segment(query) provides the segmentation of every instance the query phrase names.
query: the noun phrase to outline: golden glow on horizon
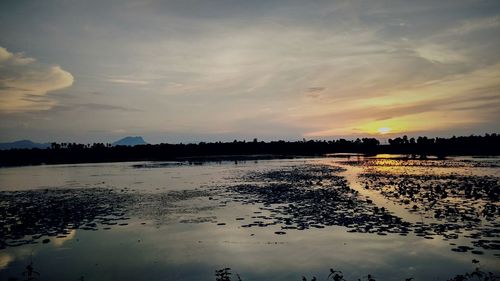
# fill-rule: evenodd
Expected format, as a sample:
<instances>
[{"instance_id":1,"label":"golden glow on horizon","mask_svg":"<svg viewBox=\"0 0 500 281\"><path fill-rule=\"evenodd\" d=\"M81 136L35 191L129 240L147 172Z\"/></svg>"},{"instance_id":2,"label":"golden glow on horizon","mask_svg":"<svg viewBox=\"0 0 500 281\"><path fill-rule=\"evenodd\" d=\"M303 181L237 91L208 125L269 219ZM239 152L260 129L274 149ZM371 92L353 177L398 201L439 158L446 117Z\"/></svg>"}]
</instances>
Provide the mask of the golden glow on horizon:
<instances>
[{"instance_id":1,"label":"golden glow on horizon","mask_svg":"<svg viewBox=\"0 0 500 281\"><path fill-rule=\"evenodd\" d=\"M395 118L393 119L381 120L369 122L356 126L360 131L365 134L378 135L389 135L409 132L414 130L418 126L416 126L415 122L409 122L409 120L404 120L407 118Z\"/></svg>"},{"instance_id":2,"label":"golden glow on horizon","mask_svg":"<svg viewBox=\"0 0 500 281\"><path fill-rule=\"evenodd\" d=\"M391 128L387 127L380 127L382 128L378 128L378 132L381 134L386 134L391 132L392 130Z\"/></svg>"},{"instance_id":3,"label":"golden glow on horizon","mask_svg":"<svg viewBox=\"0 0 500 281\"><path fill-rule=\"evenodd\" d=\"M443 116L444 114L431 112L433 113L423 113L384 120L380 120L369 122L355 127L362 133L376 135L384 135L405 134L425 131L436 130L445 127L453 126L452 124L445 122L440 123L436 122L432 122L432 120L443 120L447 117L452 117L450 116ZM458 116L456 120L459 120Z\"/></svg>"}]
</instances>

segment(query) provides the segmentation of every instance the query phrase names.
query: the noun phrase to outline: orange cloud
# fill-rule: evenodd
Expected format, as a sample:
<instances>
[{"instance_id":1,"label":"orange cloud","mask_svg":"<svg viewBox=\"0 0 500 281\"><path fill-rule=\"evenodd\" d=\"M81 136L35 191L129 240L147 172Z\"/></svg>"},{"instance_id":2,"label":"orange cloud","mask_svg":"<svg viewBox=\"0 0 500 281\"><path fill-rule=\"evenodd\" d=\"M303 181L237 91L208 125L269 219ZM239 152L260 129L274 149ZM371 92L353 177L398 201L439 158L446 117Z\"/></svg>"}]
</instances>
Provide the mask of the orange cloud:
<instances>
[{"instance_id":1,"label":"orange cloud","mask_svg":"<svg viewBox=\"0 0 500 281\"><path fill-rule=\"evenodd\" d=\"M66 88L72 85L74 81L74 77L68 72L64 70L58 65L45 65L37 62L36 59L28 57L21 53L12 53L0 46L0 112L6 113L30 111L43 110L47 110L56 105L55 101L46 95L50 92Z\"/></svg>"}]
</instances>

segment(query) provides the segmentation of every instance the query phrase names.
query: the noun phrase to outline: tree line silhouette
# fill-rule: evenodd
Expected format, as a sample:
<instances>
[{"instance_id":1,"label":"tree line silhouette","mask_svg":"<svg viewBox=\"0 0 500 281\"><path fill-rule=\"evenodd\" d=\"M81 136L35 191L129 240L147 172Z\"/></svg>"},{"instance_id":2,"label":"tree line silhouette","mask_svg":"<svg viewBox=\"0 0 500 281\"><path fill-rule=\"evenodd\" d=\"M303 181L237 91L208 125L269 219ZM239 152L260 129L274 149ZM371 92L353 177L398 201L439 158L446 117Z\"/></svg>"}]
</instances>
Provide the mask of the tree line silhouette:
<instances>
[{"instance_id":1,"label":"tree line silhouette","mask_svg":"<svg viewBox=\"0 0 500 281\"><path fill-rule=\"evenodd\" d=\"M138 161L196 160L208 159L213 160L232 160L254 158L269 158L303 156L318 156L333 153L360 153L367 154L388 153L405 154L414 157L425 158L429 156L445 157L449 155L500 155L500 134L494 134L477 135L446 138L430 138L426 137L410 138L406 136L389 139L387 144L381 144L376 138L364 138L352 140L342 139L332 140L274 141L266 142L255 139L251 141L215 142L209 143L205 142L184 144L170 144L166 143L129 146L115 146L103 143L86 144L70 143L52 143L48 149L20 149L0 150L0 166L36 165L43 164L59 164L105 162Z\"/></svg>"}]
</instances>

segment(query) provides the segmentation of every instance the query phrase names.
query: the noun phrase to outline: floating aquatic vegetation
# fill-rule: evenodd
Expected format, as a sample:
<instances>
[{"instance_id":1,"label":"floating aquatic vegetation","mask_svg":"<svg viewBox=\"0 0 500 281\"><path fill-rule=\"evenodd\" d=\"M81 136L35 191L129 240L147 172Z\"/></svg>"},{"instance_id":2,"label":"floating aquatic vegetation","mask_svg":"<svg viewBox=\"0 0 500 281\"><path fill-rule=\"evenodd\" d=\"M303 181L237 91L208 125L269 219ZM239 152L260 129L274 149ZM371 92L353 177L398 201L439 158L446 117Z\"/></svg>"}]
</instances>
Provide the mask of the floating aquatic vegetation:
<instances>
[{"instance_id":1,"label":"floating aquatic vegetation","mask_svg":"<svg viewBox=\"0 0 500 281\"><path fill-rule=\"evenodd\" d=\"M461 236L469 238L473 247L459 246L451 249L457 252L470 252L476 255L481 255L485 252L475 249L494 250L500 249L500 241L496 239L500 234L499 178L490 176L432 175L407 175L371 172L362 174L361 178L365 188L376 191L406 207L410 213L422 214L422 220L415 223L408 222L387 211L383 206L377 206L369 199L365 198L349 186L347 180L341 176L342 168L328 165L301 164L294 166L283 167L273 170L252 172L242 177L245 183L227 187L229 193L223 195L243 204L262 204L261 209L271 215L258 214L251 217L254 221L246 221L241 226L245 228L279 225L283 231L274 231L278 235L284 235L288 229L304 230L311 228L323 228L327 226L343 226L348 228L348 232L374 233L380 235L395 233L402 235L413 233L426 239L433 239L437 234L445 239L457 239ZM424 224L424 212L432 212L432 216L427 216Z\"/></svg>"},{"instance_id":2,"label":"floating aquatic vegetation","mask_svg":"<svg viewBox=\"0 0 500 281\"><path fill-rule=\"evenodd\" d=\"M43 236L61 237L69 234L71 229L80 228L90 230L97 230L97 223L110 225L115 224L125 219L125 209L123 203L130 199L128 194L101 188L83 189L53 189L26 191L0 192L0 221L2 226L0 230L0 247L15 246L34 242Z\"/></svg>"},{"instance_id":3,"label":"floating aquatic vegetation","mask_svg":"<svg viewBox=\"0 0 500 281\"><path fill-rule=\"evenodd\" d=\"M350 188L346 179L338 174L343 168L324 165L300 165L277 170L249 174L246 178L250 183L232 186L228 188L234 201L249 204L261 203L265 207L261 209L271 212L271 216L253 216L256 220L251 223L242 225L242 227L264 227L270 225L281 225L282 229L295 229L302 230L312 228L322 228L335 225L348 227L353 232L364 232L377 233L382 235L387 232L396 233L407 233L410 224L391 214L383 207L379 208L360 196L357 191ZM275 232L280 236L287 232Z\"/></svg>"},{"instance_id":4,"label":"floating aquatic vegetation","mask_svg":"<svg viewBox=\"0 0 500 281\"><path fill-rule=\"evenodd\" d=\"M247 173L243 178L248 180L257 182L265 180L265 181L288 182L298 182L305 184L317 183L326 180L337 180L340 178L334 174L343 172L347 169L338 166L322 165L317 164L317 165L311 164L313 165L299 165L284 167L282 167L276 170L271 170L260 172Z\"/></svg>"},{"instance_id":5,"label":"floating aquatic vegetation","mask_svg":"<svg viewBox=\"0 0 500 281\"><path fill-rule=\"evenodd\" d=\"M422 214L422 222L416 229L417 235L434 234L441 235L448 239L454 239L458 238L457 232L464 230L468 233L463 236L478 240L472 241L473 246L496 250L500 249L500 240L485 240L481 237L500 238L500 205L499 201L500 193L500 178L491 176L435 175L431 174L423 175L393 174L386 172L369 172L361 175L362 184L365 189L378 191L385 197L406 207L410 212ZM458 252L466 252L473 249L465 246L461 248L453 248L452 250ZM475 254L482 254L482 251L471 251ZM427 222L424 224L424 216Z\"/></svg>"},{"instance_id":6,"label":"floating aquatic vegetation","mask_svg":"<svg viewBox=\"0 0 500 281\"><path fill-rule=\"evenodd\" d=\"M171 191L164 193L142 193L132 192L127 189L118 190L105 188L74 188L72 189L53 189L22 191L8 191L0 192L0 249L10 247L33 243L37 243L40 239L43 244L50 243L50 239L45 237L63 238L70 234L72 229L97 230L101 227L106 230L113 226L124 226L128 224L126 220L133 216L144 219L154 220L161 223L177 213L188 214L211 208L213 206L185 206L180 203L198 197L208 197L209 191L191 190Z\"/></svg>"},{"instance_id":7,"label":"floating aquatic vegetation","mask_svg":"<svg viewBox=\"0 0 500 281\"><path fill-rule=\"evenodd\" d=\"M159 168L174 167L179 166L186 165L189 163L171 161L173 162L149 162L145 163L137 164L132 165L132 167L137 169L148 168Z\"/></svg>"},{"instance_id":8,"label":"floating aquatic vegetation","mask_svg":"<svg viewBox=\"0 0 500 281\"><path fill-rule=\"evenodd\" d=\"M488 161L477 161L469 159L448 159L444 161L443 160L425 159L414 159L407 157L409 158L371 158L360 160L349 160L340 162L341 164L353 166L376 167L416 167L439 168L473 168L471 167L480 168L500 168L500 160L496 159L492 159Z\"/></svg>"}]
</instances>

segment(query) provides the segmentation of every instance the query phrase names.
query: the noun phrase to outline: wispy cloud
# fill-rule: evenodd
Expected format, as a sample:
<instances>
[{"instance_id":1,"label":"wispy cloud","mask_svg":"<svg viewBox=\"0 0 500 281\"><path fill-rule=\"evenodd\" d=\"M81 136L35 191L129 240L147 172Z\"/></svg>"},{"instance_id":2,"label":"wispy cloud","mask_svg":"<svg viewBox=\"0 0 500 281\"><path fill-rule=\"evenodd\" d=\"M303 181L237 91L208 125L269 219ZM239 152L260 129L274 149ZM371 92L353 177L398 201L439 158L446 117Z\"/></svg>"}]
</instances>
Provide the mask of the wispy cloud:
<instances>
[{"instance_id":1,"label":"wispy cloud","mask_svg":"<svg viewBox=\"0 0 500 281\"><path fill-rule=\"evenodd\" d=\"M491 17L483 17L467 20L462 20L458 26L451 29L450 28L450 32L462 35L472 32L487 29L496 28L500 27L500 16L495 16Z\"/></svg>"},{"instance_id":2,"label":"wispy cloud","mask_svg":"<svg viewBox=\"0 0 500 281\"><path fill-rule=\"evenodd\" d=\"M58 105L53 108L53 111L60 111L58 112L67 111L72 111L79 110L88 112L89 111L113 111L134 112L138 112L142 111L134 108L133 108L115 105L98 103L85 103L81 104L72 104Z\"/></svg>"},{"instance_id":3,"label":"wispy cloud","mask_svg":"<svg viewBox=\"0 0 500 281\"><path fill-rule=\"evenodd\" d=\"M149 81L141 80L121 79L113 79L109 78L111 79L105 79L105 81L113 83L123 84L127 84L144 85L148 85L149 83Z\"/></svg>"},{"instance_id":4,"label":"wispy cloud","mask_svg":"<svg viewBox=\"0 0 500 281\"><path fill-rule=\"evenodd\" d=\"M467 60L466 56L448 47L443 45L433 44L427 44L417 47L415 50L419 56L434 63L455 63L466 62Z\"/></svg>"}]
</instances>

